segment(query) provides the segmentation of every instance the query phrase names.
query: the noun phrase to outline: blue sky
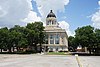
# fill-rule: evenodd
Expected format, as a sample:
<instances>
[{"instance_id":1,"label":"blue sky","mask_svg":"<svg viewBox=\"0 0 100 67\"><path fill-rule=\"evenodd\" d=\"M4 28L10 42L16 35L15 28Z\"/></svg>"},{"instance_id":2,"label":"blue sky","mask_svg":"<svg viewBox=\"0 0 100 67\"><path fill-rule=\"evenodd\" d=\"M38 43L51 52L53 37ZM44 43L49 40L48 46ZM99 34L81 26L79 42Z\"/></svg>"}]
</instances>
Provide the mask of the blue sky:
<instances>
[{"instance_id":1,"label":"blue sky","mask_svg":"<svg viewBox=\"0 0 100 67\"><path fill-rule=\"evenodd\" d=\"M76 28L84 26L89 25L93 26L93 22L91 20L92 15L97 11L98 11L99 6L98 3L99 0L69 0L69 1L68 5L64 5L64 9L65 7L64 11L57 10L57 14L56 12L58 23L60 21L64 21L68 23L70 26L69 28L71 31L73 33L75 29L78 29ZM32 1L33 8L34 10L33 11L37 12L38 16L40 16L40 14L37 8L36 3L35 1Z\"/></svg>"},{"instance_id":2,"label":"blue sky","mask_svg":"<svg viewBox=\"0 0 100 67\"><path fill-rule=\"evenodd\" d=\"M98 6L99 8L98 1L99 0L70 0L70 3L66 6L65 7L65 11L63 15L61 16L65 15L66 17L67 18L63 20L67 21L70 25L70 29L73 30L74 30L78 27L86 25L92 25L92 23L91 18L87 17L93 14L95 11L96 13ZM59 15L60 18L60 13L58 13ZM63 19L58 19L61 20Z\"/></svg>"},{"instance_id":3,"label":"blue sky","mask_svg":"<svg viewBox=\"0 0 100 67\"><path fill-rule=\"evenodd\" d=\"M100 0L0 0L0 27L5 27L5 26L9 27L13 27L14 25L18 25L25 26L26 24L30 22L30 23L32 22L39 21L43 21L45 25L45 20L47 15L51 9L52 9L55 14L56 14L57 18L57 20L61 28L65 29L68 34L68 35L72 35L74 34L74 30L78 28L78 27L87 26L85 25L90 25L96 28L100 28Z\"/></svg>"}]
</instances>

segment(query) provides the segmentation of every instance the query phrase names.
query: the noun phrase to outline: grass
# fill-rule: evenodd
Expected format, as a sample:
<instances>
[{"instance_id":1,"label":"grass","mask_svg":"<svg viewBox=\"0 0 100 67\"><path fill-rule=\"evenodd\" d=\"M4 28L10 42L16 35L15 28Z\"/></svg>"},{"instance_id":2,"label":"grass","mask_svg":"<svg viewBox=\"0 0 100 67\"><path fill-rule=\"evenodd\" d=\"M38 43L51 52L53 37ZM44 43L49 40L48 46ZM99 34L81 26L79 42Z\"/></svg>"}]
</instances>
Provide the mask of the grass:
<instances>
[{"instance_id":1,"label":"grass","mask_svg":"<svg viewBox=\"0 0 100 67\"><path fill-rule=\"evenodd\" d=\"M47 55L70 55L70 53L66 52L48 52Z\"/></svg>"},{"instance_id":2,"label":"grass","mask_svg":"<svg viewBox=\"0 0 100 67\"><path fill-rule=\"evenodd\" d=\"M17 52L0 52L0 54L35 54L37 52L32 51L34 52L30 51L21 51Z\"/></svg>"}]
</instances>

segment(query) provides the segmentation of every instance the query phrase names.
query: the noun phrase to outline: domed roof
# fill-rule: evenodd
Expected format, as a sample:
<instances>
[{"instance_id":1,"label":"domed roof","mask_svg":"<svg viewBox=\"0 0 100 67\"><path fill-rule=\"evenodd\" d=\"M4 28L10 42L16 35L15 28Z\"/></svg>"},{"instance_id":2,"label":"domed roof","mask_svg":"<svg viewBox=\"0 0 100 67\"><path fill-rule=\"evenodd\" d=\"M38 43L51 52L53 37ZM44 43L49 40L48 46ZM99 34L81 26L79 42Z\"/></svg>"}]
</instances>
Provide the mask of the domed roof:
<instances>
[{"instance_id":1,"label":"domed roof","mask_svg":"<svg viewBox=\"0 0 100 67\"><path fill-rule=\"evenodd\" d=\"M56 18L55 14L51 11L53 10L50 10L50 12L47 16L47 18L50 17L55 17Z\"/></svg>"}]
</instances>

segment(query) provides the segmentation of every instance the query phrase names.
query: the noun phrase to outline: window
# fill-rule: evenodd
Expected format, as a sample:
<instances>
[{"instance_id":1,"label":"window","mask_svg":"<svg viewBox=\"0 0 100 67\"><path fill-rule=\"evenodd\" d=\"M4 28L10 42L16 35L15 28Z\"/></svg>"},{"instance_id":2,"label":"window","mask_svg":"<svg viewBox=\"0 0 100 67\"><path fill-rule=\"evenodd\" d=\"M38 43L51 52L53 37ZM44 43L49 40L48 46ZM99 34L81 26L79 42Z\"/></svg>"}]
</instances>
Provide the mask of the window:
<instances>
[{"instance_id":1,"label":"window","mask_svg":"<svg viewBox=\"0 0 100 67\"><path fill-rule=\"evenodd\" d=\"M52 25L56 24L54 22L54 21L52 21Z\"/></svg>"},{"instance_id":2,"label":"window","mask_svg":"<svg viewBox=\"0 0 100 67\"><path fill-rule=\"evenodd\" d=\"M48 35L46 35L45 38L45 44L48 44Z\"/></svg>"},{"instance_id":3,"label":"window","mask_svg":"<svg viewBox=\"0 0 100 67\"><path fill-rule=\"evenodd\" d=\"M48 22L47 20L47 25L50 25L51 24L51 20L49 20Z\"/></svg>"},{"instance_id":4,"label":"window","mask_svg":"<svg viewBox=\"0 0 100 67\"><path fill-rule=\"evenodd\" d=\"M59 44L59 34L56 34L55 37L55 44Z\"/></svg>"},{"instance_id":5,"label":"window","mask_svg":"<svg viewBox=\"0 0 100 67\"><path fill-rule=\"evenodd\" d=\"M47 22L47 25L49 25L49 22Z\"/></svg>"},{"instance_id":6,"label":"window","mask_svg":"<svg viewBox=\"0 0 100 67\"><path fill-rule=\"evenodd\" d=\"M54 44L54 35L50 35L50 44Z\"/></svg>"},{"instance_id":7,"label":"window","mask_svg":"<svg viewBox=\"0 0 100 67\"><path fill-rule=\"evenodd\" d=\"M55 40L55 44L59 44L59 40Z\"/></svg>"},{"instance_id":8,"label":"window","mask_svg":"<svg viewBox=\"0 0 100 67\"><path fill-rule=\"evenodd\" d=\"M62 36L62 44L64 44L64 40Z\"/></svg>"}]
</instances>

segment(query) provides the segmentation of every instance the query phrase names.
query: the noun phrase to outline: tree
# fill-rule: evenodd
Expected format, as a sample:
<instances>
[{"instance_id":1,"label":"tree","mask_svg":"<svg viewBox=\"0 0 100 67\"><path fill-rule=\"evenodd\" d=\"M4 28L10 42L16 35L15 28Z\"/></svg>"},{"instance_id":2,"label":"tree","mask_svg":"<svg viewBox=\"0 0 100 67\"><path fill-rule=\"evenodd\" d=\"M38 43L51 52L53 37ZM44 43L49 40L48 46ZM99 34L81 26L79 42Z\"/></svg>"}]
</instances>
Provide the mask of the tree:
<instances>
[{"instance_id":1,"label":"tree","mask_svg":"<svg viewBox=\"0 0 100 67\"><path fill-rule=\"evenodd\" d=\"M5 28L1 28L0 31L0 45L1 51L2 53L2 49L7 50L8 46L7 48L8 42L9 32L7 27L3 27Z\"/></svg>"},{"instance_id":2,"label":"tree","mask_svg":"<svg viewBox=\"0 0 100 67\"><path fill-rule=\"evenodd\" d=\"M40 53L42 50L42 45L44 42L44 38L45 36L43 24L42 22L35 22L34 25L34 29L36 34L37 32L37 37L35 38L39 38L35 41L35 44L37 40L39 45L40 43Z\"/></svg>"},{"instance_id":3,"label":"tree","mask_svg":"<svg viewBox=\"0 0 100 67\"><path fill-rule=\"evenodd\" d=\"M20 25L15 25L14 27L10 29L10 33L12 34L12 38L13 42L12 41L13 47L16 46L18 51L20 51L20 48L24 48L27 47L27 43L28 45L27 40L25 33L27 33L25 31L27 30L23 27L18 26Z\"/></svg>"},{"instance_id":4,"label":"tree","mask_svg":"<svg viewBox=\"0 0 100 67\"><path fill-rule=\"evenodd\" d=\"M43 43L44 39L44 31L43 33L44 29L43 24L42 22L37 22L33 23L28 23L26 27L27 28L29 29L28 38L29 38L31 42L29 42L31 46L32 44L35 48L35 49L37 53L37 47L39 43L40 45L40 52L42 49L42 45L41 44ZM28 39L28 41L29 41L29 40Z\"/></svg>"},{"instance_id":5,"label":"tree","mask_svg":"<svg viewBox=\"0 0 100 67\"><path fill-rule=\"evenodd\" d=\"M95 36L94 40L95 46L94 44L95 52L95 53L99 53L100 47L100 29L95 29L95 33L94 31Z\"/></svg>"},{"instance_id":6,"label":"tree","mask_svg":"<svg viewBox=\"0 0 100 67\"><path fill-rule=\"evenodd\" d=\"M12 47L13 49L13 53L14 51L14 47L16 47L18 52L19 51L20 51L21 48L26 48L30 46L30 47L34 47L36 52L37 52L37 47L40 46L41 47L40 52L42 49L42 44L44 41L44 30L43 23L41 22L37 22L33 23L28 23L26 27L20 27L19 25L15 25L15 26L9 29L6 27L0 29L0 48L2 53L3 48L5 50L9 50L9 52L12 52Z\"/></svg>"},{"instance_id":7,"label":"tree","mask_svg":"<svg viewBox=\"0 0 100 67\"><path fill-rule=\"evenodd\" d=\"M74 50L78 47L77 46L75 42L75 38L73 36L69 36L68 39L68 41L69 51L76 51Z\"/></svg>"},{"instance_id":8,"label":"tree","mask_svg":"<svg viewBox=\"0 0 100 67\"><path fill-rule=\"evenodd\" d=\"M80 45L83 47L88 47L90 53L90 55L94 44L94 28L89 25L90 26L86 26L79 28L78 27L75 31L76 35L75 33L75 38L77 41L79 46Z\"/></svg>"}]
</instances>

